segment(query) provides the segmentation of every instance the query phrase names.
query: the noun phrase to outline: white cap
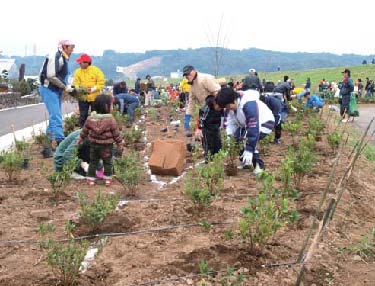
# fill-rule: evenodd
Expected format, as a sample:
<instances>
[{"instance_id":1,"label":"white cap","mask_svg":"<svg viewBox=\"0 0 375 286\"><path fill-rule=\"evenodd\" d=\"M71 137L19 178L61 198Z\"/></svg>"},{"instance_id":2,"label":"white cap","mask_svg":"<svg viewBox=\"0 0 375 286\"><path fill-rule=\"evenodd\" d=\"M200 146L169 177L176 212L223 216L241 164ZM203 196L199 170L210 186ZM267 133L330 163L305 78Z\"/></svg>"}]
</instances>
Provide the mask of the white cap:
<instances>
[{"instance_id":1,"label":"white cap","mask_svg":"<svg viewBox=\"0 0 375 286\"><path fill-rule=\"evenodd\" d=\"M249 69L249 73L255 73L257 71L255 69L251 68Z\"/></svg>"}]
</instances>

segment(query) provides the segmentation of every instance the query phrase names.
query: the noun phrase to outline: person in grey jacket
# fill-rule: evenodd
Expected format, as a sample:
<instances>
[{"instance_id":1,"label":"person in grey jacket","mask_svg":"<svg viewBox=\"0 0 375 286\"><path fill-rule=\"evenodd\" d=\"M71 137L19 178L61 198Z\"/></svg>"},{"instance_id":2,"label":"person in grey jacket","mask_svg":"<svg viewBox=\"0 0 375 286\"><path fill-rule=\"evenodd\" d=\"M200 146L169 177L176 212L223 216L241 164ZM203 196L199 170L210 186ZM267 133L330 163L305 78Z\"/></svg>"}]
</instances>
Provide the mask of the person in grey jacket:
<instances>
[{"instance_id":1,"label":"person in grey jacket","mask_svg":"<svg viewBox=\"0 0 375 286\"><path fill-rule=\"evenodd\" d=\"M256 70L252 68L250 69L249 70L249 74L245 79L243 85L243 90L254 89L252 90L257 90L261 92L262 92L262 86L259 78L256 73Z\"/></svg>"}]
</instances>

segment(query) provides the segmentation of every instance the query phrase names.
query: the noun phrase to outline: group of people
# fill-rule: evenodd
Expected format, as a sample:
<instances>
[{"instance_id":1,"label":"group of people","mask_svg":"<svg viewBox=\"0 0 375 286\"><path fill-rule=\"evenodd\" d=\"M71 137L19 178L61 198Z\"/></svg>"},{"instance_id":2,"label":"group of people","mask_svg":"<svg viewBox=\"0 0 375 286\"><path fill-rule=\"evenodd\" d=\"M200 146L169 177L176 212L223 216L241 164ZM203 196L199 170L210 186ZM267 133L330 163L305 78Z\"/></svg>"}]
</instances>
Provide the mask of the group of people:
<instances>
[{"instance_id":1,"label":"group of people","mask_svg":"<svg viewBox=\"0 0 375 286\"><path fill-rule=\"evenodd\" d=\"M243 148L240 157L244 168L252 168L257 175L264 169L264 163L259 156L258 145L261 140L275 130L274 143L280 144L282 125L288 114L287 101L292 100L291 93L294 86L292 81L287 76L275 86L272 82L260 82L255 69L249 69L249 75L243 80L241 88L234 89L234 84L220 83L212 76L198 72L193 66L188 65L183 68L183 79L180 84L180 107L186 107L184 126L187 136L192 137L190 123L195 103L200 105L199 118L195 131L194 136L202 140L206 162L222 148L220 129L225 128L227 136L232 136L238 141L243 142ZM49 113L49 124L46 131L50 138L58 144L64 139L61 108L61 96L64 91L71 93L75 90L84 90L84 97L80 97L78 103L80 114L79 122L80 130L70 136L69 142L58 147L55 158L56 167L57 171L61 169L61 164L67 156L61 156L66 152L70 153L74 145L89 146L89 151L82 151L86 161L90 162L87 172L87 182L91 185L95 184L95 179L101 169L98 162L103 162L104 167L103 176L107 185L111 185L113 148L115 142L121 150L123 144L118 124L111 114L114 102L119 103L121 112L127 111L132 122L134 118L134 109L141 104L135 89L128 90L125 81L114 86L113 97L99 92L104 88L105 80L102 71L97 67L93 66L91 57L84 53L76 60L80 67L74 73L74 82L69 82L68 60L75 46L72 42L65 40L59 42L58 51L54 54L47 57L43 64L40 75L40 93ZM350 95L354 87L349 70L345 69L340 89L341 114L344 120L349 108ZM300 100L303 96L307 100L305 106L319 109L324 105L324 101L318 96L310 94L310 86L308 81L303 92L296 97ZM145 98L145 105L149 101L156 89L155 84L148 74ZM140 79L138 79L135 88L141 89ZM87 169L87 165L83 164L80 168Z\"/></svg>"},{"instance_id":2,"label":"group of people","mask_svg":"<svg viewBox=\"0 0 375 286\"><path fill-rule=\"evenodd\" d=\"M85 164L80 164L79 168L87 169L87 181L89 185L95 184L99 163L102 162L104 166L104 170L99 169L99 173L105 181L106 186L111 185L112 181L113 164L112 160L113 156L113 146L115 143L120 150L123 146L123 140L120 134L118 125L111 113L113 109L113 101L112 96L100 93L104 86L105 82L104 75L100 69L92 65L92 60L90 56L86 54L82 54L76 61L81 67L74 72L74 81L69 81L70 75L68 62L75 46L70 40L63 40L58 43L58 48L57 52L47 56L43 64L40 75L40 94L49 114L49 123L46 132L52 141L57 145L54 159L56 171L61 171L65 161L69 159L75 149L76 145L80 146L79 151L79 155ZM80 129L72 133L65 139L63 128L62 112L61 108L63 91L71 93L79 90L78 104L80 113L79 122ZM91 112L89 117L89 109Z\"/></svg>"},{"instance_id":3,"label":"group of people","mask_svg":"<svg viewBox=\"0 0 375 286\"><path fill-rule=\"evenodd\" d=\"M192 136L190 129L190 122L192 117L193 107L196 104L202 105L199 111L199 116L198 125L195 129L195 137L202 140L205 156L205 161L208 162L213 155L219 152L222 146L220 130L223 126L221 118L225 118L225 129L228 137L233 136L237 142L243 142L243 149L239 155L242 163L242 167L253 169L255 174L261 173L264 168L264 163L259 155L258 145L261 140L275 129L275 143L280 143L281 131L281 123L286 117L287 108L285 101L291 99L290 94L291 87L287 78L272 91L272 95L266 95L260 96L261 85L254 68L249 70L249 76L245 78L243 86L241 91L236 91L231 85L219 84L215 78L209 75L201 74L191 65L188 65L183 68L183 75L190 84L189 101L186 109L184 126L186 131L186 136Z\"/></svg>"}]
</instances>

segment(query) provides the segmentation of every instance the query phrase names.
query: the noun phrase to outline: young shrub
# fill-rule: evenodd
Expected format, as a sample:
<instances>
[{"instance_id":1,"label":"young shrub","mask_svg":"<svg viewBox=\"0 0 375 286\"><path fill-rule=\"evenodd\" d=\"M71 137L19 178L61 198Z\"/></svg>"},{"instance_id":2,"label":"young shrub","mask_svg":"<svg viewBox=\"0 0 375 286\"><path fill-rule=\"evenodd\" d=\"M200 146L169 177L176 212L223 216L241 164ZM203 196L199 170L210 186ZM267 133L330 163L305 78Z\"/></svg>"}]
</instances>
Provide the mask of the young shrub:
<instances>
[{"instance_id":1,"label":"young shrub","mask_svg":"<svg viewBox=\"0 0 375 286\"><path fill-rule=\"evenodd\" d=\"M6 152L2 153L1 157L1 161L0 165L6 174L8 179L8 181L12 181L17 178L20 173L21 172L24 161L24 157L23 157L22 153L21 153L17 151L8 151L10 152Z\"/></svg>"},{"instance_id":2,"label":"young shrub","mask_svg":"<svg viewBox=\"0 0 375 286\"><path fill-rule=\"evenodd\" d=\"M63 169L59 172L55 172L47 177L47 178L51 185L53 194L55 198L56 202L57 202L62 192L65 187L71 180L71 176L73 172L77 165L77 160L78 157L74 154L72 159L64 163Z\"/></svg>"},{"instance_id":3,"label":"young shrub","mask_svg":"<svg viewBox=\"0 0 375 286\"><path fill-rule=\"evenodd\" d=\"M44 258L44 262L51 267L53 273L60 281L60 285L67 286L71 286L76 285L77 280L79 277L79 272L88 248L88 243L83 240L79 241L71 240L66 243L59 243L49 237L48 233L54 232L56 226L48 224L43 224L39 226L39 232L42 238L40 244L40 248L48 251Z\"/></svg>"},{"instance_id":4,"label":"young shrub","mask_svg":"<svg viewBox=\"0 0 375 286\"><path fill-rule=\"evenodd\" d=\"M222 149L227 155L226 154L225 167L225 171L228 176L233 176L237 175L238 170L237 165L238 158L240 150L240 143L236 141L234 137L232 136L231 135L228 139L226 136L226 132L222 132L222 140L223 144Z\"/></svg>"},{"instance_id":5,"label":"young shrub","mask_svg":"<svg viewBox=\"0 0 375 286\"><path fill-rule=\"evenodd\" d=\"M204 184L207 186L211 194L216 196L219 193L223 186L224 180L224 160L226 155L222 150L212 156L212 160L209 160L209 163L203 166L203 165L199 167L199 172Z\"/></svg>"},{"instance_id":6,"label":"young shrub","mask_svg":"<svg viewBox=\"0 0 375 286\"><path fill-rule=\"evenodd\" d=\"M40 132L39 135L35 135L35 132L34 135L34 141L40 145L44 148L51 148L52 146L50 134L48 134L44 132Z\"/></svg>"},{"instance_id":7,"label":"young shrub","mask_svg":"<svg viewBox=\"0 0 375 286\"><path fill-rule=\"evenodd\" d=\"M295 198L298 194L296 190L294 189L292 184L293 180L293 162L291 158L287 156L281 161L280 172L281 179L282 183L282 196L288 198Z\"/></svg>"},{"instance_id":8,"label":"young shrub","mask_svg":"<svg viewBox=\"0 0 375 286\"><path fill-rule=\"evenodd\" d=\"M73 132L78 125L78 123L79 119L77 115L73 114L73 115L69 117L69 116L64 117L64 122L63 127L64 125L64 135L67 136L72 132Z\"/></svg>"},{"instance_id":9,"label":"young shrub","mask_svg":"<svg viewBox=\"0 0 375 286\"><path fill-rule=\"evenodd\" d=\"M296 189L299 189L303 181L304 177L312 172L313 165L316 160L316 156L313 150L309 146L310 142L306 139L302 139L297 149L290 148L287 155L293 163L293 177Z\"/></svg>"},{"instance_id":10,"label":"young shrub","mask_svg":"<svg viewBox=\"0 0 375 286\"><path fill-rule=\"evenodd\" d=\"M240 222L240 234L242 238L250 243L250 250L253 251L257 248L262 249L267 242L282 225L291 222L293 218L289 215L293 213L295 217L297 215L295 209L290 213L289 199L281 197L279 191L273 187L275 179L273 175L264 172L257 178L262 182L261 191L256 198L249 198L248 202L249 205L241 208L241 214L243 218Z\"/></svg>"},{"instance_id":11,"label":"young shrub","mask_svg":"<svg viewBox=\"0 0 375 286\"><path fill-rule=\"evenodd\" d=\"M194 204L201 208L202 207L209 206L211 203L211 194L207 185L203 184L202 183L202 179L199 175L198 176L194 170L189 170L191 171L188 171L185 183L185 195L190 198L193 203Z\"/></svg>"},{"instance_id":12,"label":"young shrub","mask_svg":"<svg viewBox=\"0 0 375 286\"><path fill-rule=\"evenodd\" d=\"M115 175L119 180L122 184L125 190L128 190L132 194L134 194L137 187L140 181L143 170L144 170L141 164L141 159L139 154L132 150L129 155L122 158L115 159L114 165Z\"/></svg>"},{"instance_id":13,"label":"young shrub","mask_svg":"<svg viewBox=\"0 0 375 286\"><path fill-rule=\"evenodd\" d=\"M119 194L115 195L109 195L105 196L100 190L96 198L93 202L89 202L86 197L86 196L81 193L78 193L78 201L79 199L81 209L79 213L80 217L84 223L90 226L94 230L98 229L104 221L106 217L114 213L117 205L119 201Z\"/></svg>"},{"instance_id":14,"label":"young shrub","mask_svg":"<svg viewBox=\"0 0 375 286\"><path fill-rule=\"evenodd\" d=\"M297 121L293 122L291 121L289 121L283 124L283 129L290 134L292 138L293 146L296 144L295 139L296 135L298 134L302 127L302 125L301 121Z\"/></svg>"},{"instance_id":15,"label":"young shrub","mask_svg":"<svg viewBox=\"0 0 375 286\"><path fill-rule=\"evenodd\" d=\"M310 116L309 119L308 124L309 122L309 133L317 134L316 135L318 142L319 140L319 139L323 130L324 130L325 125L324 124L319 117L315 116Z\"/></svg>"},{"instance_id":16,"label":"young shrub","mask_svg":"<svg viewBox=\"0 0 375 286\"><path fill-rule=\"evenodd\" d=\"M130 146L141 141L142 135L142 130L134 127L130 130L123 132L123 138L126 146Z\"/></svg>"},{"instance_id":17,"label":"young shrub","mask_svg":"<svg viewBox=\"0 0 375 286\"><path fill-rule=\"evenodd\" d=\"M327 135L327 140L334 153L336 153L337 150L342 141L342 137L340 133L336 131L333 132Z\"/></svg>"}]
</instances>

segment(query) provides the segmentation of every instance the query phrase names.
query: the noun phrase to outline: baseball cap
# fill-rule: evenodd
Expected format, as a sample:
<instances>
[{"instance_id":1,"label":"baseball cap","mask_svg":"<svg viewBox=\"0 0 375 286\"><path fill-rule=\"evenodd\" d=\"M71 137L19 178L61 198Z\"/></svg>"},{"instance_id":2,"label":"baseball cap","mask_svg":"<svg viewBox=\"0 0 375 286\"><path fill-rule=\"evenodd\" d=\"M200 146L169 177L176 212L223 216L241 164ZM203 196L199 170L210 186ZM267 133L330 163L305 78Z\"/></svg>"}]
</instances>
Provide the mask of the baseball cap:
<instances>
[{"instance_id":1,"label":"baseball cap","mask_svg":"<svg viewBox=\"0 0 375 286\"><path fill-rule=\"evenodd\" d=\"M249 71L249 73L255 73L257 71L253 68L250 68Z\"/></svg>"},{"instance_id":2,"label":"baseball cap","mask_svg":"<svg viewBox=\"0 0 375 286\"><path fill-rule=\"evenodd\" d=\"M75 61L78 63L86 62L91 63L92 61L91 57L87 54L81 54L81 56Z\"/></svg>"},{"instance_id":3,"label":"baseball cap","mask_svg":"<svg viewBox=\"0 0 375 286\"><path fill-rule=\"evenodd\" d=\"M349 69L345 69L342 73L350 73L350 70Z\"/></svg>"},{"instance_id":4,"label":"baseball cap","mask_svg":"<svg viewBox=\"0 0 375 286\"><path fill-rule=\"evenodd\" d=\"M185 76L191 73L191 71L195 70L195 69L194 67L190 65L186 65L185 67L184 65L183 72L183 76Z\"/></svg>"},{"instance_id":5,"label":"baseball cap","mask_svg":"<svg viewBox=\"0 0 375 286\"><path fill-rule=\"evenodd\" d=\"M58 43L58 47L61 48L63 46L75 46L75 45L72 41L68 40L60 40Z\"/></svg>"}]
</instances>

